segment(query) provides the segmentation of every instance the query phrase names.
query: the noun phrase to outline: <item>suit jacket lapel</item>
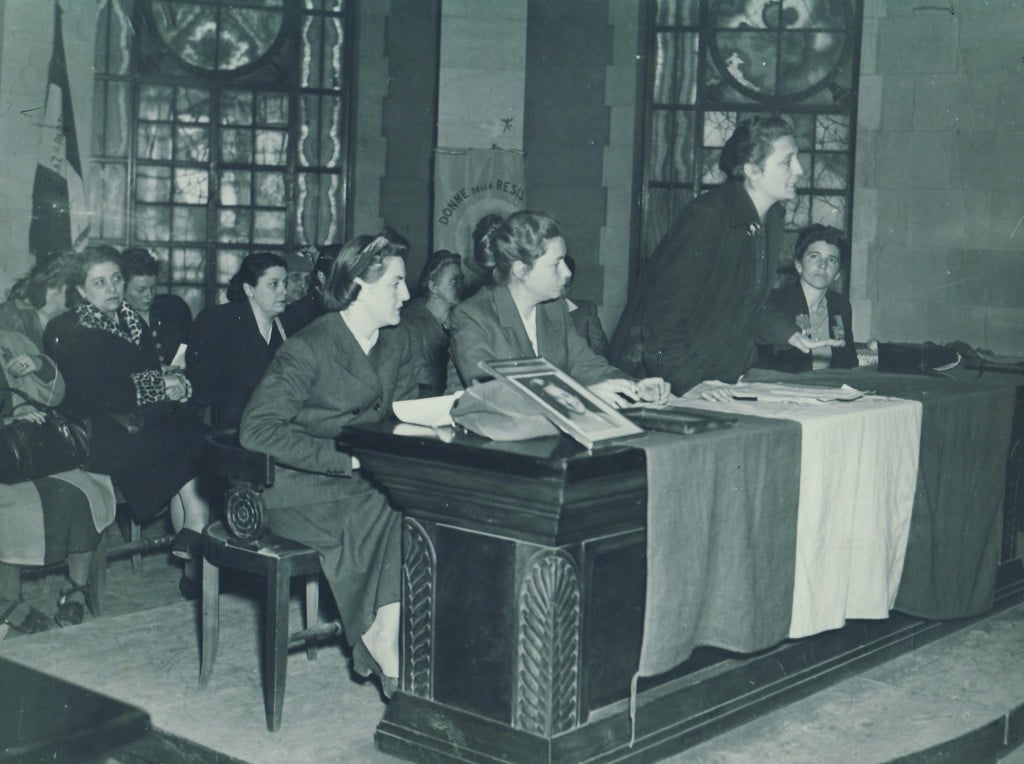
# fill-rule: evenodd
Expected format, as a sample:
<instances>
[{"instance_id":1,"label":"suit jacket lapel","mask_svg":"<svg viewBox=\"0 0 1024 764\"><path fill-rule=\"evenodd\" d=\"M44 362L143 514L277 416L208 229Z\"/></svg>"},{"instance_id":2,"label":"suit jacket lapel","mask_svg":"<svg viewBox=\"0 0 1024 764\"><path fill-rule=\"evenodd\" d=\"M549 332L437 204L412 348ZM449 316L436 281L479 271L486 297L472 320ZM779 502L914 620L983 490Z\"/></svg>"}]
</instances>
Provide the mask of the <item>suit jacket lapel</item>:
<instances>
[{"instance_id":1,"label":"suit jacket lapel","mask_svg":"<svg viewBox=\"0 0 1024 764\"><path fill-rule=\"evenodd\" d=\"M506 339L520 357L536 356L514 301L507 286L500 286L493 289L492 293L499 322Z\"/></svg>"},{"instance_id":2,"label":"suit jacket lapel","mask_svg":"<svg viewBox=\"0 0 1024 764\"><path fill-rule=\"evenodd\" d=\"M376 371L368 358L352 334L344 320L336 311L331 316L332 334L335 340L332 344L337 358L341 366L347 369L353 378L365 386L377 395L382 395L381 381Z\"/></svg>"}]
</instances>

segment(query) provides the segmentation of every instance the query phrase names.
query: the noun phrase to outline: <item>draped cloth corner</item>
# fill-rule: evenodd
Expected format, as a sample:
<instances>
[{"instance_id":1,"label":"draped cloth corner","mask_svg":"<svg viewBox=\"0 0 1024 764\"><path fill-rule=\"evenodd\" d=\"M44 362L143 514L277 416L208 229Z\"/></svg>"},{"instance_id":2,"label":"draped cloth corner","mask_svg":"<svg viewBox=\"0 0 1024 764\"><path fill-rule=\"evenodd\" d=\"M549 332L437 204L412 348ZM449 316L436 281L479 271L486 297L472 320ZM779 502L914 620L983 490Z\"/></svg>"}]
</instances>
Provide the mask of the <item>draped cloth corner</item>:
<instances>
[{"instance_id":1,"label":"draped cloth corner","mask_svg":"<svg viewBox=\"0 0 1024 764\"><path fill-rule=\"evenodd\" d=\"M651 431L638 443L647 456L647 577L643 639L638 670L632 679L630 695L631 744L635 741L638 679L642 676L653 676L669 670L686 660L698 644L740 652L754 652L782 641L787 635L792 605L800 449L800 425L742 416L733 428L689 437Z\"/></svg>"}]
</instances>

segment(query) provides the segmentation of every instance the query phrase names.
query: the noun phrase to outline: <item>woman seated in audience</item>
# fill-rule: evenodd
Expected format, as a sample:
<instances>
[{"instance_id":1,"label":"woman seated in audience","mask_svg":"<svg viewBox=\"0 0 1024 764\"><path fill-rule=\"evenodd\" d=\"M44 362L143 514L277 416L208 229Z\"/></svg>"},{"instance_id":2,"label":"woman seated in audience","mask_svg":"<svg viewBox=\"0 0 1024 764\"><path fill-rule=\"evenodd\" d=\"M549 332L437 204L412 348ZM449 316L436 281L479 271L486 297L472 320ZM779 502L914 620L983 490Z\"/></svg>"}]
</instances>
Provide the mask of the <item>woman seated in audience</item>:
<instances>
[{"instance_id":1,"label":"woman seated in audience","mask_svg":"<svg viewBox=\"0 0 1024 764\"><path fill-rule=\"evenodd\" d=\"M826 368L850 368L858 365L852 329L852 308L847 298L830 288L834 283L846 258L847 242L840 230L815 223L801 231L796 241L794 261L799 280L792 284L773 290L759 316L758 335L760 358L758 365L783 371L798 372Z\"/></svg>"},{"instance_id":2,"label":"woman seated in audience","mask_svg":"<svg viewBox=\"0 0 1024 764\"><path fill-rule=\"evenodd\" d=\"M334 439L345 425L374 423L385 419L394 400L417 397L414 362L406 334L391 327L399 323L401 305L409 299L401 250L382 236L358 236L343 247L325 285L324 302L328 312L289 340L277 354L251 398L241 421L240 440L244 448L270 454L277 464L275 484L264 492L270 531L319 550L322 569L334 595L347 639L353 647L353 671L362 676L377 675L386 698L397 688L400 560L400 519L383 494L359 475L357 458L336 449Z\"/></svg>"},{"instance_id":3,"label":"woman seated in audience","mask_svg":"<svg viewBox=\"0 0 1024 764\"><path fill-rule=\"evenodd\" d=\"M485 286L492 286L495 282L494 268L495 264L489 245L490 238L504 220L504 216L497 213L489 213L480 218L474 226L471 237L472 241L472 256L464 260L465 277L464 296L471 296Z\"/></svg>"},{"instance_id":4,"label":"woman seated in audience","mask_svg":"<svg viewBox=\"0 0 1024 764\"><path fill-rule=\"evenodd\" d=\"M402 325L409 335L412 350L418 361L418 382L421 393L430 396L441 395L445 392L449 359L448 350L449 345L448 322L451 309L460 301L463 279L460 256L447 250L439 250L429 257L420 276L417 296L402 308Z\"/></svg>"},{"instance_id":5,"label":"woman seated in audience","mask_svg":"<svg viewBox=\"0 0 1024 764\"><path fill-rule=\"evenodd\" d=\"M341 248L341 244L327 244L316 248L318 253L309 278L305 295L288 304L280 319L285 331L288 336L295 334L324 312L322 295L324 286L331 267ZM289 286L292 277L289 272Z\"/></svg>"},{"instance_id":6,"label":"woman seated in audience","mask_svg":"<svg viewBox=\"0 0 1024 764\"><path fill-rule=\"evenodd\" d=\"M590 348L598 355L605 356L607 351L608 340L601 324L596 305L593 301L572 299L566 296L566 303L572 323L577 332L587 343ZM571 256L566 255L565 263L571 274L565 288L567 296L575 277L576 269L575 262Z\"/></svg>"},{"instance_id":7,"label":"woman seated in audience","mask_svg":"<svg viewBox=\"0 0 1024 764\"><path fill-rule=\"evenodd\" d=\"M0 640L12 628L18 632L34 633L50 627L51 619L22 600L19 566L49 565L67 560L68 575L58 597L55 620L61 626L82 623L85 605L93 609L86 593L92 559L102 531L114 520L114 493L109 477L90 474L76 468L33 480L0 485ZM0 386L0 422L5 425L17 420L41 423L45 415L26 401L31 399L48 406L57 406L65 395L64 381L53 362L39 352L36 346L21 333L0 330Z\"/></svg>"},{"instance_id":8,"label":"woman seated in audience","mask_svg":"<svg viewBox=\"0 0 1024 764\"><path fill-rule=\"evenodd\" d=\"M525 210L513 214L500 225L490 238L490 250L495 262L496 286L485 287L452 310L452 356L461 378L467 384L486 375L479 367L479 361L542 356L614 407L619 408L637 401L663 402L668 398L669 388L661 378L648 378L635 382L594 352L573 327L563 295L570 272L564 261L566 250L564 235L558 222L545 213Z\"/></svg>"},{"instance_id":9,"label":"woman seated in audience","mask_svg":"<svg viewBox=\"0 0 1024 764\"><path fill-rule=\"evenodd\" d=\"M196 477L201 470L206 428L182 406L191 397L191 386L182 372L164 371L140 314L124 300L124 281L117 252L108 247L87 247L76 260L72 283L81 301L69 314L71 322L62 322L58 332L52 323L46 334L46 348L66 379L67 391L63 406L71 416L92 421L89 470L110 476L123 494L138 522L145 523L170 503L172 524L178 532L172 553L185 560L192 558L201 542L201 531L208 521L208 506L197 490ZM193 572L186 566L181 593L195 594Z\"/></svg>"},{"instance_id":10,"label":"woman seated in audience","mask_svg":"<svg viewBox=\"0 0 1024 764\"><path fill-rule=\"evenodd\" d=\"M24 277L14 284L9 297L0 307L0 329L21 333L37 347L42 347L44 331L50 320L64 313L66 309L66 300L68 263L65 257L57 257L37 264Z\"/></svg>"},{"instance_id":11,"label":"woman seated in audience","mask_svg":"<svg viewBox=\"0 0 1024 764\"><path fill-rule=\"evenodd\" d=\"M197 318L191 334L186 357L186 370L193 387L195 402L202 406L211 406L211 425L221 428L237 428L248 399L286 336L279 317L285 310L288 273L284 260L273 253L257 252L247 255L230 281L227 290L228 303L206 308Z\"/></svg>"},{"instance_id":12,"label":"woman seated in audience","mask_svg":"<svg viewBox=\"0 0 1024 764\"><path fill-rule=\"evenodd\" d=\"M156 294L156 281L159 270L159 262L144 248L128 248L122 254L122 269L125 281L125 301L139 313L145 324L145 329L150 335L162 364L168 367L174 358L180 345L187 343L192 324L191 311L183 299L174 294Z\"/></svg>"}]
</instances>

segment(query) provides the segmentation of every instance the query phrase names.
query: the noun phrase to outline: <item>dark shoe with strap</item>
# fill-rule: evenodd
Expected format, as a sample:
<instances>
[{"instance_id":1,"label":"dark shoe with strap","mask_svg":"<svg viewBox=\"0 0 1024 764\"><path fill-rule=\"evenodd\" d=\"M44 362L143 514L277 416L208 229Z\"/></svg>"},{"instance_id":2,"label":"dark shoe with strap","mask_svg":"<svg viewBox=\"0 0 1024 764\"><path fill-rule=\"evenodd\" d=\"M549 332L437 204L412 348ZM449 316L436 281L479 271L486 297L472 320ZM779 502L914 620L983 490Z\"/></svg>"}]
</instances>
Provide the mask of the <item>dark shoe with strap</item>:
<instances>
[{"instance_id":1,"label":"dark shoe with strap","mask_svg":"<svg viewBox=\"0 0 1024 764\"><path fill-rule=\"evenodd\" d=\"M187 601L194 601L200 598L202 591L202 587L200 582L182 573L179 583L179 592L183 599Z\"/></svg>"},{"instance_id":2,"label":"dark shoe with strap","mask_svg":"<svg viewBox=\"0 0 1024 764\"><path fill-rule=\"evenodd\" d=\"M16 601L0 602L0 640L6 635L9 629L22 633L31 634L48 630L54 622L42 612L32 607L21 598Z\"/></svg>"},{"instance_id":3,"label":"dark shoe with strap","mask_svg":"<svg viewBox=\"0 0 1024 764\"><path fill-rule=\"evenodd\" d=\"M90 614L94 614L94 609L88 584L76 584L70 579L66 579L59 596L55 616L55 620L60 627L79 625L84 619L85 609L89 610Z\"/></svg>"}]
</instances>

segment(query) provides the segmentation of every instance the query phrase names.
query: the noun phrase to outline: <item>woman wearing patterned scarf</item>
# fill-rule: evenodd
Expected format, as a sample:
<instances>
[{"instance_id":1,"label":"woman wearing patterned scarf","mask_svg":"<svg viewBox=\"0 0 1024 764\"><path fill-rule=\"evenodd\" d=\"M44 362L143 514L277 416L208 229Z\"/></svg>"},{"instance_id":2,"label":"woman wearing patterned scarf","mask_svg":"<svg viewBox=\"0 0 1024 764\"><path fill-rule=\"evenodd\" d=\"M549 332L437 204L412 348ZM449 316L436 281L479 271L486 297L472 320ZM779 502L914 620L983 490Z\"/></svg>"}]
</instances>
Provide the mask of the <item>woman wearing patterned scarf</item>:
<instances>
[{"instance_id":1,"label":"woman wearing patterned scarf","mask_svg":"<svg viewBox=\"0 0 1024 764\"><path fill-rule=\"evenodd\" d=\"M178 531L173 553L189 560L201 539L200 532L208 521L208 506L196 490L196 476L201 470L205 428L184 406L191 396L191 387L182 372L163 372L157 350L138 313L123 300L124 282L118 253L110 247L89 247L79 255L71 282L81 301L63 320L52 322L46 334L46 346L65 378L67 391L63 406L70 415L92 420L89 470L109 475L125 496L137 521L146 522L170 502L172 523ZM197 593L197 588L183 580L181 590L187 596Z\"/></svg>"}]
</instances>

